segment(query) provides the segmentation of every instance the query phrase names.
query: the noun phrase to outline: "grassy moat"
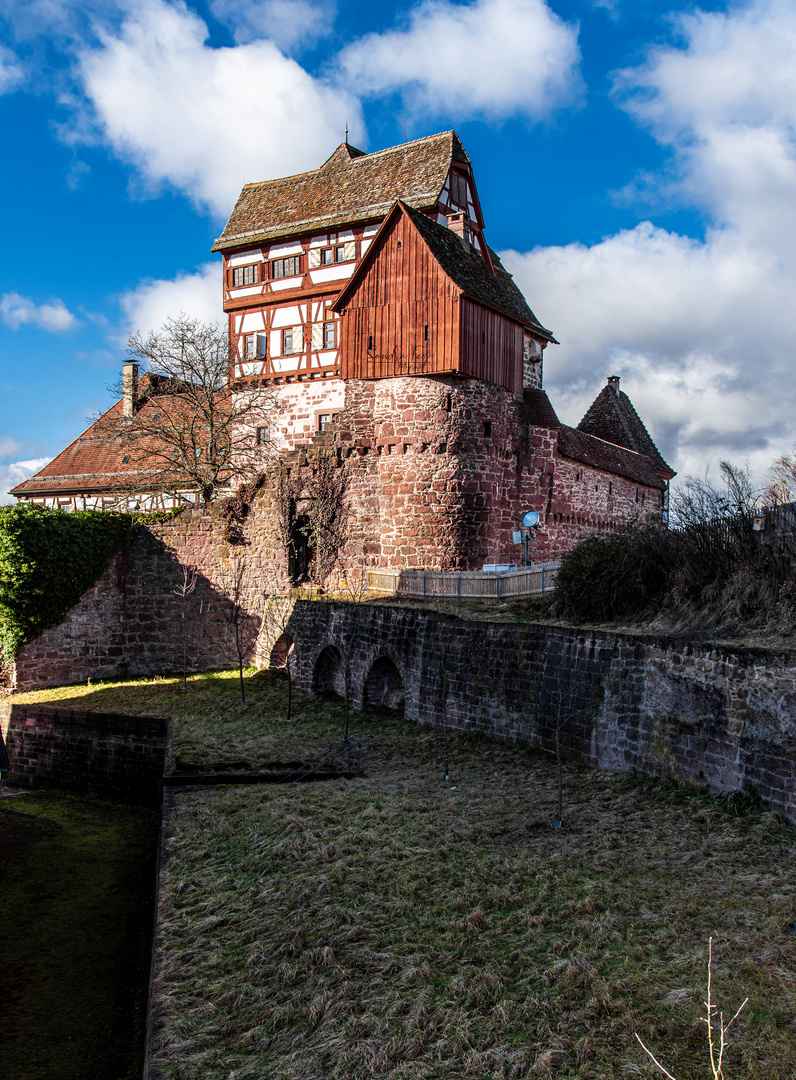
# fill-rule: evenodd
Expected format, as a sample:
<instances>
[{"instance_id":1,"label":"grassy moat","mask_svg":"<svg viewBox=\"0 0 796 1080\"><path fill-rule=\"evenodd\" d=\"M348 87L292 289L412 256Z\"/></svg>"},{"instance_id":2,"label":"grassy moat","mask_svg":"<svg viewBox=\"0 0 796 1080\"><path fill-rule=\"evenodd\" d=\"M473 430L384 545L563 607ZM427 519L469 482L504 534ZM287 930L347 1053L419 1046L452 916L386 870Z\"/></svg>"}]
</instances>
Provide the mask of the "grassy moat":
<instances>
[{"instance_id":1,"label":"grassy moat","mask_svg":"<svg viewBox=\"0 0 796 1080\"><path fill-rule=\"evenodd\" d=\"M444 782L444 733L385 714L351 714L363 742L363 778L297 786L252 786L174 791L162 886L155 1061L160 1076L172 1080L400 1078L622 1078L658 1075L635 1041L636 1031L677 1080L709 1078L703 1014L708 938L714 937L714 996L730 1016L746 996L750 1001L731 1030L725 1079L793 1080L796 1075L796 937L787 930L796 917L796 829L764 811L737 818L712 799L673 784L567 766L564 779L564 828L555 830L556 762L517 744L450 733L450 782ZM209 768L232 761L259 764L304 758L342 735L341 702L294 692L294 723L284 723L285 683L271 673L249 677L246 706L238 703L233 675L194 677L185 695L169 680L60 689L13 699L173 717L173 755ZM109 1076L113 1073L60 1071L51 1076Z\"/></svg>"}]
</instances>

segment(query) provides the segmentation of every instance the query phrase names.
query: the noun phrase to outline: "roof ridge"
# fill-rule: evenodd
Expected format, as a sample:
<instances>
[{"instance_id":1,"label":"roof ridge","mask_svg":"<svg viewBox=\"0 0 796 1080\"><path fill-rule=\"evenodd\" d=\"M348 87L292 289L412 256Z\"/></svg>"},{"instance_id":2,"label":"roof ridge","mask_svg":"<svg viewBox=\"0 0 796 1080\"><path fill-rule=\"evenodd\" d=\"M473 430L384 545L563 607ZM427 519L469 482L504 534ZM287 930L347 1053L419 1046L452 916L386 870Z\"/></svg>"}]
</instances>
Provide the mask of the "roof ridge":
<instances>
[{"instance_id":1,"label":"roof ridge","mask_svg":"<svg viewBox=\"0 0 796 1080\"><path fill-rule=\"evenodd\" d=\"M413 146L449 135L453 144L453 138L459 139L454 129L448 130L380 149L372 152L359 151L356 156L349 157L347 164L353 166L359 165L367 159L369 161L379 156L402 150L409 146ZM339 143L323 163L315 168L265 180L245 183L242 189L249 189L289 182L301 177L319 173L324 170L342 147L349 147L357 149L345 141Z\"/></svg>"}]
</instances>

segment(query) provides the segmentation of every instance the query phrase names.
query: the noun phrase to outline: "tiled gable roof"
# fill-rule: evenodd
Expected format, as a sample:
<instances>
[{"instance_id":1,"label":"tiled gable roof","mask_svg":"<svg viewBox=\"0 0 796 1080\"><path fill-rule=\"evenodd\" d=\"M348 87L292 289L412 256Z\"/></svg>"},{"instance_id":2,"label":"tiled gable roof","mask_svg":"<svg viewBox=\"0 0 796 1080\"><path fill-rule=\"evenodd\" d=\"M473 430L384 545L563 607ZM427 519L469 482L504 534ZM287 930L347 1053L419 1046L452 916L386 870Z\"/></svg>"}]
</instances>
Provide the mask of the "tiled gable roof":
<instances>
[{"instance_id":1,"label":"tiled gable roof","mask_svg":"<svg viewBox=\"0 0 796 1080\"><path fill-rule=\"evenodd\" d=\"M465 247L458 235L447 228L403 202L402 206L445 273L469 297L496 309L534 330L542 337L551 341L555 340L550 331L542 327L509 273L504 269L497 255L489 249L494 267L494 274L478 253L470 247Z\"/></svg>"},{"instance_id":2,"label":"tiled gable roof","mask_svg":"<svg viewBox=\"0 0 796 1080\"><path fill-rule=\"evenodd\" d=\"M665 490L666 484L648 456L640 454L585 433L577 429L562 425L558 434L558 450L560 455L649 487Z\"/></svg>"},{"instance_id":3,"label":"tiled gable roof","mask_svg":"<svg viewBox=\"0 0 796 1080\"><path fill-rule=\"evenodd\" d=\"M656 469L667 478L677 475L664 460L627 395L619 389L619 378L612 377L596 398L578 425L578 430L644 455L652 461Z\"/></svg>"},{"instance_id":4,"label":"tiled gable roof","mask_svg":"<svg viewBox=\"0 0 796 1080\"><path fill-rule=\"evenodd\" d=\"M123 459L130 456L130 449L122 444L116 433L123 422L123 405L120 399L64 450L34 475L13 488L10 493L16 496L41 496L60 493L107 494L147 487L146 475ZM150 396L151 387L150 376L144 373L139 384L138 412L158 409L157 396ZM154 469L151 487L160 489L163 485L162 469Z\"/></svg>"},{"instance_id":5,"label":"tiled gable roof","mask_svg":"<svg viewBox=\"0 0 796 1080\"><path fill-rule=\"evenodd\" d=\"M399 197L419 209L430 209L435 205L453 161L470 162L454 130L438 134L368 154L342 143L320 168L293 176L245 185L222 233L212 250L219 251L313 230L320 232L340 225L383 217Z\"/></svg>"}]
</instances>

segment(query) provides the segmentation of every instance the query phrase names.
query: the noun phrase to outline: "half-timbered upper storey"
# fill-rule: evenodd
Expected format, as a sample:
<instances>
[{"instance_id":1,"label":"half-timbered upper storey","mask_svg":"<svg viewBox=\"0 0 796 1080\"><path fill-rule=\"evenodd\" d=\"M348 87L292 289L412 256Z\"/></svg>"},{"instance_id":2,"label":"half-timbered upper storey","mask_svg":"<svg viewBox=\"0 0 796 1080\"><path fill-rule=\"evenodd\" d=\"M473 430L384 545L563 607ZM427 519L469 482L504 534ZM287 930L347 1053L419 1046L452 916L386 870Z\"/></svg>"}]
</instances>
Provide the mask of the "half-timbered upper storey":
<instances>
[{"instance_id":1,"label":"half-timbered upper storey","mask_svg":"<svg viewBox=\"0 0 796 1080\"><path fill-rule=\"evenodd\" d=\"M344 142L319 169L298 175L245 186L223 232L212 249L224 255L224 308L230 319L230 334L237 353L232 378L267 386L341 377L341 324L334 303L375 238L386 215L399 200L426 218L457 232L489 277L500 284L508 278L484 240L484 223L471 164L455 132L450 131L366 155ZM541 343L552 339L542 330Z\"/></svg>"}]
</instances>

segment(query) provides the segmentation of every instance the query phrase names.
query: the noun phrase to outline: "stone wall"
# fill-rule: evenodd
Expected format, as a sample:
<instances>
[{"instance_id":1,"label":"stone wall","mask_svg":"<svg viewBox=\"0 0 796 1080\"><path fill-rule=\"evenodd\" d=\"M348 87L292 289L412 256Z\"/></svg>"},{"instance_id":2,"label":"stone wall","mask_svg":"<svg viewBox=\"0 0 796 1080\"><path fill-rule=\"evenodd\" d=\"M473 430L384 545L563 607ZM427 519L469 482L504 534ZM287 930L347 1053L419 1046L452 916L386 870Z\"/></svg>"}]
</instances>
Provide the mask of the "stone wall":
<instances>
[{"instance_id":1,"label":"stone wall","mask_svg":"<svg viewBox=\"0 0 796 1080\"><path fill-rule=\"evenodd\" d=\"M295 605L287 629L298 648L298 684L308 689L341 688L340 670L335 670L335 649L343 664L349 657L352 702L357 708L386 694L394 705L398 698L388 672L396 670L403 685L406 719L517 738L551 751L558 733L567 757L595 766L668 777L729 792L750 783L772 808L796 821L796 653L690 644L659 638L644 638L546 626L471 622L418 609L335 603L302 603ZM443 666L447 673L447 699L443 702ZM378 663L381 674L374 684L371 674Z\"/></svg>"},{"instance_id":2,"label":"stone wall","mask_svg":"<svg viewBox=\"0 0 796 1080\"><path fill-rule=\"evenodd\" d=\"M7 705L0 714L0 723L7 748L10 768L5 781L11 786L39 790L51 789L99 796L110 800L148 804L156 802L160 797L168 733L168 724L164 719L69 711L30 705Z\"/></svg>"}]
</instances>

